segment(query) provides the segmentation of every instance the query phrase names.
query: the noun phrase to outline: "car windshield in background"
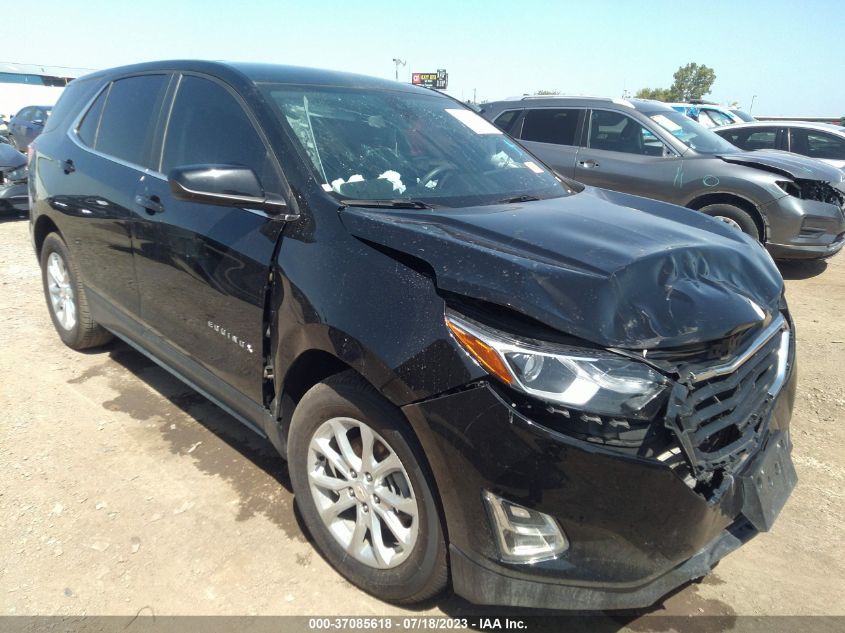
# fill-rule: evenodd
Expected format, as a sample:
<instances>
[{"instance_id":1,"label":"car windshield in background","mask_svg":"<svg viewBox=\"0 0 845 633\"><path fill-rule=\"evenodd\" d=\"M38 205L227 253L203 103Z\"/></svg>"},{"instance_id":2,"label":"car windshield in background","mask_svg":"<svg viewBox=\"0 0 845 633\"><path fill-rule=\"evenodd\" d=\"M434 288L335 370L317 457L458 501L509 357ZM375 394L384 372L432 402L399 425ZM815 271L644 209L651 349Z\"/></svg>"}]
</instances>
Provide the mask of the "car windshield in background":
<instances>
[{"instance_id":1,"label":"car windshield in background","mask_svg":"<svg viewBox=\"0 0 845 633\"><path fill-rule=\"evenodd\" d=\"M491 204L511 199L527 200L562 196L570 192L556 177L499 130L477 114L442 96L398 91L377 91L335 87L262 84L261 88L279 108L295 135L324 189L340 199L369 200L410 200L451 207Z\"/></svg>"},{"instance_id":2,"label":"car windshield in background","mask_svg":"<svg viewBox=\"0 0 845 633\"><path fill-rule=\"evenodd\" d=\"M736 153L738 149L715 133L681 113L676 111L660 111L649 116L652 120L670 133L676 138L695 151L703 154Z\"/></svg>"}]
</instances>

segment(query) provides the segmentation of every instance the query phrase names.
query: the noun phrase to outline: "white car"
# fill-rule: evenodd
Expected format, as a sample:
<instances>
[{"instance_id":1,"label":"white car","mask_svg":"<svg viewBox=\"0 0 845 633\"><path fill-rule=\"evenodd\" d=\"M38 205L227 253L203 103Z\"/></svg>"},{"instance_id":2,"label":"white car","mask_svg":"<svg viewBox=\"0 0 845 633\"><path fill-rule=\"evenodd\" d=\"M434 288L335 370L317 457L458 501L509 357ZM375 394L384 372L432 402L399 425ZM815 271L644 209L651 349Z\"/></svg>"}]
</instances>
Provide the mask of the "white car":
<instances>
[{"instance_id":1,"label":"white car","mask_svg":"<svg viewBox=\"0 0 845 633\"><path fill-rule=\"evenodd\" d=\"M818 159L840 169L845 169L845 127L828 123L793 121L758 121L751 123L736 124L726 127L712 130L741 149L747 150L768 149L778 149Z\"/></svg>"}]
</instances>

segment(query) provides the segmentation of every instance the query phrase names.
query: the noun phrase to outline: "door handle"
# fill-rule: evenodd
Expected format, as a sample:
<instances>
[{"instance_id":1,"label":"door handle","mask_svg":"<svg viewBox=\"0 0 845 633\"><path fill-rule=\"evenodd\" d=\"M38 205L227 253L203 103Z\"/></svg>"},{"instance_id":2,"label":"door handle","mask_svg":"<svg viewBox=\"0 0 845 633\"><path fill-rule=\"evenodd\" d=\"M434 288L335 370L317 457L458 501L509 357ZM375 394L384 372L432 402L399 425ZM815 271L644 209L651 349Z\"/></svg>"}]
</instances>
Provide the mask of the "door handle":
<instances>
[{"instance_id":1,"label":"door handle","mask_svg":"<svg viewBox=\"0 0 845 633\"><path fill-rule=\"evenodd\" d=\"M592 159L588 159L583 161L579 161L579 165L580 165L585 168L592 168L599 167L599 163L596 161Z\"/></svg>"},{"instance_id":2,"label":"door handle","mask_svg":"<svg viewBox=\"0 0 845 633\"><path fill-rule=\"evenodd\" d=\"M72 159L67 159L61 162L63 172L67 175L75 171L75 167Z\"/></svg>"},{"instance_id":3,"label":"door handle","mask_svg":"<svg viewBox=\"0 0 845 633\"><path fill-rule=\"evenodd\" d=\"M145 195L137 194L134 199L135 203L142 207L150 214L160 213L164 212L164 206L158 196L154 195Z\"/></svg>"}]
</instances>

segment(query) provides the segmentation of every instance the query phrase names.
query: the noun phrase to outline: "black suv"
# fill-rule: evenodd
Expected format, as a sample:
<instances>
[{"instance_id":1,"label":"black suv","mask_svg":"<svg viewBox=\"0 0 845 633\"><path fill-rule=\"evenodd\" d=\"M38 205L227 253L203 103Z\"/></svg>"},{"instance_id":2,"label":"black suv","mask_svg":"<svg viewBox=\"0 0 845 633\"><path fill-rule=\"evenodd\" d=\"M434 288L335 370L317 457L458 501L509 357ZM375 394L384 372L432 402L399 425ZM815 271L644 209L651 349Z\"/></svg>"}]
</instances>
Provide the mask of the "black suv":
<instances>
[{"instance_id":1,"label":"black suv","mask_svg":"<svg viewBox=\"0 0 845 633\"><path fill-rule=\"evenodd\" d=\"M650 605L672 588L707 573L717 560L772 524L795 483L788 427L795 393L794 338L780 274L756 241L711 218L672 205L568 183L471 110L436 91L359 76L292 67L196 62L160 62L98 72L70 83L34 148L30 182L32 239L42 267L47 304L59 337L75 350L105 344L113 334L164 366L268 440L286 457L298 507L316 545L341 574L383 599L407 604L432 597L450 582L457 593L475 602L565 608L618 608Z\"/></svg>"}]
</instances>

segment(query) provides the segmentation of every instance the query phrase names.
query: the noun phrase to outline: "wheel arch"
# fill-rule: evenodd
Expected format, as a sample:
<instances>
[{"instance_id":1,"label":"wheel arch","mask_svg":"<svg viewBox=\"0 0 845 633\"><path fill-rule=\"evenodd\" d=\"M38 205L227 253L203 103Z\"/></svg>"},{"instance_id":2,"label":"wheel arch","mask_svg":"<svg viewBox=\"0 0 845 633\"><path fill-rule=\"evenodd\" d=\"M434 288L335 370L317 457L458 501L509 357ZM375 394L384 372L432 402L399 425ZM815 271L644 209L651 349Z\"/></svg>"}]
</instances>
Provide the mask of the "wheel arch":
<instances>
[{"instance_id":1,"label":"wheel arch","mask_svg":"<svg viewBox=\"0 0 845 633\"><path fill-rule=\"evenodd\" d=\"M40 215L35 222L33 229L33 243L37 257L40 261L43 244L47 236L51 233L55 232L64 240L63 235L53 220L48 215Z\"/></svg>"},{"instance_id":2,"label":"wheel arch","mask_svg":"<svg viewBox=\"0 0 845 633\"><path fill-rule=\"evenodd\" d=\"M768 225L758 206L750 200L738 194L725 192L716 192L699 195L686 204L687 208L698 211L707 206L715 204L726 204L735 206L747 212L752 218L757 226L761 238L761 242L765 243L768 235Z\"/></svg>"}]
</instances>

